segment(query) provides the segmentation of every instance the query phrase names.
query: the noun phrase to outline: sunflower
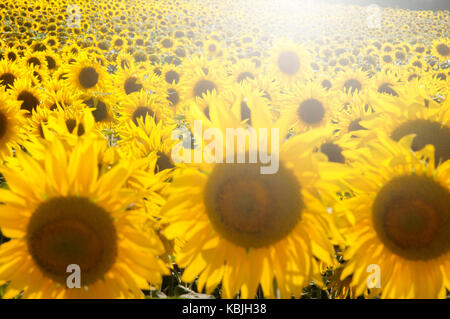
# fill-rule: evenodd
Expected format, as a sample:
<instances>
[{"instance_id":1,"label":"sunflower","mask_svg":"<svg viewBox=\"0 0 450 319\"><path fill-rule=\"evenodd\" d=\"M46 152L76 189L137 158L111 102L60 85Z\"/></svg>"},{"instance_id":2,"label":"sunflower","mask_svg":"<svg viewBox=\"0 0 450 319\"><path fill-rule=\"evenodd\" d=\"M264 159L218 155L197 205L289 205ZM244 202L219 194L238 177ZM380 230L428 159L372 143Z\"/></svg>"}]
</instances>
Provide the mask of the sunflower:
<instances>
[{"instance_id":1,"label":"sunflower","mask_svg":"<svg viewBox=\"0 0 450 319\"><path fill-rule=\"evenodd\" d=\"M115 88L119 89L119 92L125 95L128 95L134 92L138 92L144 88L142 81L144 77L143 71L139 71L134 63L130 63L126 68L122 68L115 74L114 79L114 84Z\"/></svg>"},{"instance_id":2,"label":"sunflower","mask_svg":"<svg viewBox=\"0 0 450 319\"><path fill-rule=\"evenodd\" d=\"M167 100L168 100L172 110L173 110L174 114L181 114L184 107L185 101L181 99L182 92L180 86L178 85L169 85L166 92L167 94Z\"/></svg>"},{"instance_id":3,"label":"sunflower","mask_svg":"<svg viewBox=\"0 0 450 319\"><path fill-rule=\"evenodd\" d=\"M231 82L238 83L240 83L244 81L249 80L255 79L258 75L259 72L255 65L252 61L245 59L241 59L243 60L240 60L235 64L230 67L230 72Z\"/></svg>"},{"instance_id":4,"label":"sunflower","mask_svg":"<svg viewBox=\"0 0 450 319\"><path fill-rule=\"evenodd\" d=\"M279 119L290 123L291 126L295 126L296 131L304 131L311 128L326 127L331 119L333 111L331 107L334 96L317 82L308 82L304 84L298 84L292 88L280 109L281 114Z\"/></svg>"},{"instance_id":5,"label":"sunflower","mask_svg":"<svg viewBox=\"0 0 450 319\"><path fill-rule=\"evenodd\" d=\"M49 113L47 122L41 122L41 128L45 139L51 141L58 139L66 141L69 145L75 145L80 137L91 138L98 138L103 137L100 132L95 128L95 121L92 113L92 109L85 108L83 109L67 109L63 111L60 109L56 111Z\"/></svg>"},{"instance_id":6,"label":"sunflower","mask_svg":"<svg viewBox=\"0 0 450 319\"><path fill-rule=\"evenodd\" d=\"M393 97L388 95L378 98L374 106L377 111L377 116L371 119L366 120L359 122L362 126L373 131L382 131L393 139L397 141L409 134L416 134L412 144L412 150L417 151L429 144L433 145L435 149L435 154L436 164L450 159L450 114L449 99L445 100L441 105L435 102L421 92L416 85L412 85L398 89L399 93L399 97Z\"/></svg>"},{"instance_id":7,"label":"sunflower","mask_svg":"<svg viewBox=\"0 0 450 319\"><path fill-rule=\"evenodd\" d=\"M175 177L169 189L168 201L162 212L162 219L170 224L163 232L170 239L181 237L185 244L176 256L176 263L184 269L182 281L191 282L198 276L197 285L201 291L204 287L209 294L218 284L222 282L222 297L231 298L240 292L242 298L253 298L260 283L264 296L280 296L284 298L300 295L303 288L313 279L320 281L318 264L314 256L332 265L331 246L326 235L329 231L326 212L319 199L314 196L312 186L314 182L314 166L308 156L323 132L313 131L290 139L281 144L282 138L268 137L272 143L281 143L279 170L273 174L260 174L262 163L226 163L208 164L202 161L200 170L188 167ZM243 128L231 112L211 104L210 109L213 127ZM252 119L253 127L271 127L270 114L263 108L259 108Z\"/></svg>"},{"instance_id":8,"label":"sunflower","mask_svg":"<svg viewBox=\"0 0 450 319\"><path fill-rule=\"evenodd\" d=\"M395 63L395 55L392 53L382 53L380 57L380 63L382 66L387 65L391 65Z\"/></svg>"},{"instance_id":9,"label":"sunflower","mask_svg":"<svg viewBox=\"0 0 450 319\"><path fill-rule=\"evenodd\" d=\"M19 145L23 138L21 131L25 121L24 112L26 111L20 110L20 103L17 101L11 100L8 94L0 91L0 160L3 161L7 156L11 155L13 149L19 149Z\"/></svg>"},{"instance_id":10,"label":"sunflower","mask_svg":"<svg viewBox=\"0 0 450 319\"><path fill-rule=\"evenodd\" d=\"M236 118L245 123L251 126L252 124L251 120L253 111L254 113L261 108L271 111L271 115L275 115L266 121L268 122L277 117L278 113L269 108L270 102L265 96L265 92L259 89L255 86L253 81L246 81L239 83L235 83L227 88L222 97L225 103L222 107L228 107L225 105L230 105L230 109ZM266 112L260 115L265 117ZM253 117L257 117L256 113Z\"/></svg>"},{"instance_id":11,"label":"sunflower","mask_svg":"<svg viewBox=\"0 0 450 319\"><path fill-rule=\"evenodd\" d=\"M82 96L83 99L83 103L91 109L92 109L92 114L96 123L99 128L107 127L111 125L115 118L113 108L115 105L115 98L110 95L99 96L91 95Z\"/></svg>"},{"instance_id":12,"label":"sunflower","mask_svg":"<svg viewBox=\"0 0 450 319\"><path fill-rule=\"evenodd\" d=\"M120 93L122 100L133 94L142 91L140 90L151 91L157 93L161 95L165 95L165 91L169 85L159 76L152 72L148 72L141 70L134 64L130 64L128 68L122 69L116 74L114 80L115 84L116 92Z\"/></svg>"},{"instance_id":13,"label":"sunflower","mask_svg":"<svg viewBox=\"0 0 450 319\"><path fill-rule=\"evenodd\" d=\"M450 254L449 250L450 218L450 160L435 169L434 162L433 147L427 147L420 154L415 154L410 151L413 136L406 137L398 142L394 142L384 134L379 134L376 140L371 141L366 147L358 151L351 150L345 155L352 158L354 172L344 178L355 193L354 197L340 203L353 215L355 221L352 226L344 230L349 246L343 257L347 262L341 274L341 281L352 275L350 286L356 288L356 295L362 295L368 287L377 284L376 280L369 282L368 271L370 265L379 267L380 275L379 281L382 298L445 298L445 288L449 286Z\"/></svg>"},{"instance_id":14,"label":"sunflower","mask_svg":"<svg viewBox=\"0 0 450 319\"><path fill-rule=\"evenodd\" d=\"M108 92L108 75L104 67L101 66L90 58L85 54L80 54L77 58L76 62L72 65L68 66L66 71L69 77L68 82L74 89L79 90L86 93L97 92Z\"/></svg>"},{"instance_id":15,"label":"sunflower","mask_svg":"<svg viewBox=\"0 0 450 319\"><path fill-rule=\"evenodd\" d=\"M213 57L217 56L220 52L221 50L221 46L220 42L214 39L210 39L208 40L203 42L203 50L205 54L205 55Z\"/></svg>"},{"instance_id":16,"label":"sunflower","mask_svg":"<svg viewBox=\"0 0 450 319\"><path fill-rule=\"evenodd\" d=\"M20 109L27 111L27 115L31 115L32 111L36 110L36 108L42 103L40 90L34 86L33 86L32 82L33 78L28 76L15 80L11 92L11 94L15 100L21 102Z\"/></svg>"},{"instance_id":17,"label":"sunflower","mask_svg":"<svg viewBox=\"0 0 450 319\"><path fill-rule=\"evenodd\" d=\"M335 87L346 92L349 91L353 94L357 93L366 89L370 82L367 73L361 70L348 70L338 73L336 78L336 82Z\"/></svg>"},{"instance_id":18,"label":"sunflower","mask_svg":"<svg viewBox=\"0 0 450 319\"><path fill-rule=\"evenodd\" d=\"M18 59L19 55L19 54L16 48L12 47L10 48L6 48L3 54L9 62L14 62Z\"/></svg>"},{"instance_id":19,"label":"sunflower","mask_svg":"<svg viewBox=\"0 0 450 319\"><path fill-rule=\"evenodd\" d=\"M263 74L258 74L255 79L249 81L250 85L255 89L263 92L263 97L267 99L272 106L275 107L279 105L282 97L281 90L281 84L275 81L269 77Z\"/></svg>"},{"instance_id":20,"label":"sunflower","mask_svg":"<svg viewBox=\"0 0 450 319\"><path fill-rule=\"evenodd\" d=\"M16 62L11 62L7 60L1 60L0 63L0 88L4 87L7 90L12 89L10 88L14 85L14 81L23 77L24 76L24 72L22 68L20 68Z\"/></svg>"},{"instance_id":21,"label":"sunflower","mask_svg":"<svg viewBox=\"0 0 450 319\"><path fill-rule=\"evenodd\" d=\"M201 68L197 68L189 72L184 73L180 83L180 87L182 91L183 97L188 100L195 100L202 97L209 92L213 92L215 91L220 94L223 89L224 83L224 75L225 73L222 68L219 67L215 69L210 68L207 73Z\"/></svg>"},{"instance_id":22,"label":"sunflower","mask_svg":"<svg viewBox=\"0 0 450 319\"><path fill-rule=\"evenodd\" d=\"M29 49L25 54L23 60L28 67L32 66L37 68L40 69L46 69L47 67L46 59L45 58L45 54L42 52L33 52Z\"/></svg>"},{"instance_id":23,"label":"sunflower","mask_svg":"<svg viewBox=\"0 0 450 319\"><path fill-rule=\"evenodd\" d=\"M104 174L99 174L98 159L106 146L105 141L89 139L79 143L72 149L66 150L61 142L56 140L46 146L45 158L40 161L23 152L19 152L14 162L1 170L10 186L8 190L2 188L2 205L0 221L2 232L12 240L0 246L0 256L2 260L1 282L9 282L4 298L16 297L22 290L24 298L106 298L143 297L141 289L150 289L148 282L154 285L161 284L161 275L166 273L165 266L157 256L165 250L155 234L141 232L131 224L132 217L141 212L134 210L124 214L128 206L136 200L138 193L122 187L135 169L128 163L121 162ZM68 288L68 265L77 265L81 271L80 276L81 288ZM29 179L33 180L34 186L29 188Z\"/></svg>"},{"instance_id":24,"label":"sunflower","mask_svg":"<svg viewBox=\"0 0 450 319\"><path fill-rule=\"evenodd\" d=\"M61 81L54 80L46 82L45 87L45 91L43 97L43 101L42 106L47 108L50 110L60 109L64 110L69 108L74 109L82 109L83 107L80 92L75 92L63 84L65 83Z\"/></svg>"},{"instance_id":25,"label":"sunflower","mask_svg":"<svg viewBox=\"0 0 450 319\"><path fill-rule=\"evenodd\" d=\"M440 61L446 61L450 59L450 38L445 39L445 38L433 41L432 48L432 54L437 57L438 57Z\"/></svg>"},{"instance_id":26,"label":"sunflower","mask_svg":"<svg viewBox=\"0 0 450 319\"><path fill-rule=\"evenodd\" d=\"M131 120L134 124L138 125L138 119L141 118L145 121L147 116L154 117L156 122L162 121L166 122L172 120L172 111L170 110L169 103L166 96L162 96L159 94L154 94L141 90L140 92L129 96L125 101L121 107L120 112L123 120L127 121Z\"/></svg>"},{"instance_id":27,"label":"sunflower","mask_svg":"<svg viewBox=\"0 0 450 319\"><path fill-rule=\"evenodd\" d=\"M61 111L58 108L51 110L48 108L41 105L36 108L36 109L31 116L27 118L28 124L23 127L23 131L25 135L33 139L45 138L44 133L44 127L48 124L48 120L51 113Z\"/></svg>"},{"instance_id":28,"label":"sunflower","mask_svg":"<svg viewBox=\"0 0 450 319\"><path fill-rule=\"evenodd\" d=\"M311 58L309 53L304 48L289 41L281 41L273 47L270 56L270 68L274 77L279 81L285 84L292 84L299 80L309 79L312 74L311 65Z\"/></svg>"},{"instance_id":29,"label":"sunflower","mask_svg":"<svg viewBox=\"0 0 450 319\"><path fill-rule=\"evenodd\" d=\"M132 121L127 122L122 126L118 128L118 135L120 139L118 142L119 150L125 158L140 159L148 159L147 165L141 169L153 171L155 175L164 171L167 173L176 167L171 158L171 152L172 148L177 141L172 139L172 133L175 129L177 125L163 125L163 122L155 123L155 118L148 118L144 121L139 117L137 125ZM170 176L166 173L165 180Z\"/></svg>"},{"instance_id":30,"label":"sunflower","mask_svg":"<svg viewBox=\"0 0 450 319\"><path fill-rule=\"evenodd\" d=\"M398 94L395 89L397 87L402 85L397 75L397 74L390 69L383 70L382 68L379 73L378 72L374 78L374 82L376 89L377 92L383 94L388 94L394 96L398 96Z\"/></svg>"},{"instance_id":31,"label":"sunflower","mask_svg":"<svg viewBox=\"0 0 450 319\"><path fill-rule=\"evenodd\" d=\"M182 75L182 69L172 64L165 64L162 68L162 73L161 75L167 84L171 85L174 84L178 84Z\"/></svg>"},{"instance_id":32,"label":"sunflower","mask_svg":"<svg viewBox=\"0 0 450 319\"><path fill-rule=\"evenodd\" d=\"M209 60L206 56L200 55L196 55L194 54L188 58L183 60L181 67L186 73L195 72L199 72L195 70L200 69L206 76L209 72L209 70L217 70L218 68L222 68L221 64L216 60Z\"/></svg>"},{"instance_id":33,"label":"sunflower","mask_svg":"<svg viewBox=\"0 0 450 319\"><path fill-rule=\"evenodd\" d=\"M341 92L338 96L336 101L341 107L336 110L339 112L335 112L335 115L332 120L333 127L335 127L335 134L338 136L349 134L354 137L352 132L359 132L363 130L368 130L360 122L373 118L374 109L369 104L364 95L352 95L349 90L347 93Z\"/></svg>"}]
</instances>

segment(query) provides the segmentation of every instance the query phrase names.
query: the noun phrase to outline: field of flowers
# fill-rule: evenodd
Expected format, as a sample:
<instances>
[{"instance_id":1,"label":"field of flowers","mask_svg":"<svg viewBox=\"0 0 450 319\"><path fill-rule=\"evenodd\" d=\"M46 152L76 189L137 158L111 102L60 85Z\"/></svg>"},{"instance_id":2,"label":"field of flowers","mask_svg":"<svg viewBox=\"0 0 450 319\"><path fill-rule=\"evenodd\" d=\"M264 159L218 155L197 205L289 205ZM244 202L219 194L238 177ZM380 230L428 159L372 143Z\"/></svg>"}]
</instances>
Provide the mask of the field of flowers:
<instances>
[{"instance_id":1,"label":"field of flowers","mask_svg":"<svg viewBox=\"0 0 450 319\"><path fill-rule=\"evenodd\" d=\"M329 1L211 0L3 0L0 6L0 295L4 298L428 298L450 298L450 56L449 11L420 11L336 4ZM233 145L228 148L230 128L244 134L245 146L232 136ZM259 144L252 149L250 132L255 132ZM264 174L269 162L276 170ZM253 162L252 151L261 154Z\"/></svg>"}]
</instances>

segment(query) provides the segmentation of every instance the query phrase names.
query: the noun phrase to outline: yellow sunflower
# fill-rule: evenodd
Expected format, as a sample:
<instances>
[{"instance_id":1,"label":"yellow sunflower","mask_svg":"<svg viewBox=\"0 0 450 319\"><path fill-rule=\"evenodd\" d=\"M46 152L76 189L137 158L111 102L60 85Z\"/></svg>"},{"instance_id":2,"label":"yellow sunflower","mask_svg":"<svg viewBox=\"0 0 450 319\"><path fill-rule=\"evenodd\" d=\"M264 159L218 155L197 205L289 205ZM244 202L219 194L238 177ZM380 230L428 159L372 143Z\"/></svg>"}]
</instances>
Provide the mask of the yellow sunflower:
<instances>
[{"instance_id":1,"label":"yellow sunflower","mask_svg":"<svg viewBox=\"0 0 450 319\"><path fill-rule=\"evenodd\" d=\"M23 77L24 76L24 72L22 68L20 68L16 62L12 62L5 59L0 61L0 88L2 87L8 90L14 85L14 81Z\"/></svg>"},{"instance_id":2,"label":"yellow sunflower","mask_svg":"<svg viewBox=\"0 0 450 319\"><path fill-rule=\"evenodd\" d=\"M361 70L347 70L337 74L335 87L345 92L349 91L353 94L357 93L366 89L367 89L370 83L367 73Z\"/></svg>"},{"instance_id":3,"label":"yellow sunflower","mask_svg":"<svg viewBox=\"0 0 450 319\"><path fill-rule=\"evenodd\" d=\"M360 125L372 131L382 131L393 139L397 141L409 134L416 134L412 144L412 150L417 151L429 144L434 145L436 163L440 162L444 162L450 158L450 102L448 99L439 104L420 92L414 84L410 86L398 89L399 97L393 97L388 95L378 98L374 105L377 112L376 116L370 119L361 121ZM370 134L365 136L370 139Z\"/></svg>"},{"instance_id":4,"label":"yellow sunflower","mask_svg":"<svg viewBox=\"0 0 450 319\"><path fill-rule=\"evenodd\" d=\"M215 68L211 68L206 70L197 67L189 72L184 73L180 83L180 87L182 91L183 97L187 100L195 100L202 97L209 92L211 93L215 91L220 94L223 89L224 83L225 73L221 67Z\"/></svg>"},{"instance_id":5,"label":"yellow sunflower","mask_svg":"<svg viewBox=\"0 0 450 319\"><path fill-rule=\"evenodd\" d=\"M279 168L275 174L261 174L262 162L250 163L207 163L206 159L183 170L175 177L169 189L168 201L162 212L163 221L169 224L163 233L170 239L181 237L186 244L176 254L176 263L184 269L182 281L191 282L198 276L197 285L201 291L204 287L209 294L218 284L222 282L222 298L233 298L239 291L242 298L253 298L260 284L265 297L283 297L300 296L302 289L314 279L320 284L319 266L314 256L332 265L332 248L327 236L330 232L326 210L317 197L313 187L316 174L309 156L313 147L322 137L323 131L313 131L290 139L283 143L283 138L268 134L265 140L269 146L280 143ZM204 125L219 128L244 128L231 111L210 104L211 124ZM256 106L251 121L254 128L272 128L269 111ZM197 113L204 114L200 109Z\"/></svg>"},{"instance_id":6,"label":"yellow sunflower","mask_svg":"<svg viewBox=\"0 0 450 319\"><path fill-rule=\"evenodd\" d=\"M241 59L243 60L239 60L236 64L233 64L230 68L230 75L231 81L229 82L236 83L241 83L241 82L250 80L254 79L258 76L259 72L257 68L253 62L249 60L245 59Z\"/></svg>"},{"instance_id":7,"label":"yellow sunflower","mask_svg":"<svg viewBox=\"0 0 450 319\"><path fill-rule=\"evenodd\" d=\"M341 274L341 281L352 274L350 286L356 288L356 295L361 295L369 288L381 288L381 298L444 298L450 285L450 252L449 247L450 237L450 160L435 168L433 146L428 146L419 154L415 154L410 151L413 135L407 136L398 142L394 142L384 134L379 134L377 138L358 151L348 151L345 155L351 158L354 171L343 179L354 192L354 196L339 203L354 217L354 223L344 231L349 247L344 253L344 258L347 262Z\"/></svg>"},{"instance_id":8,"label":"yellow sunflower","mask_svg":"<svg viewBox=\"0 0 450 319\"><path fill-rule=\"evenodd\" d=\"M303 47L288 41L281 41L277 44L275 44L270 55L270 68L274 77L279 81L285 84L292 84L299 80L307 80L312 76L311 61L310 54Z\"/></svg>"},{"instance_id":9,"label":"yellow sunflower","mask_svg":"<svg viewBox=\"0 0 450 319\"><path fill-rule=\"evenodd\" d=\"M27 111L28 116L41 104L42 100L42 94L40 90L32 84L32 77L27 76L22 78L15 80L11 92L12 97L21 103L20 109Z\"/></svg>"},{"instance_id":10,"label":"yellow sunflower","mask_svg":"<svg viewBox=\"0 0 450 319\"><path fill-rule=\"evenodd\" d=\"M154 94L141 90L140 92L129 96L127 98L121 107L120 112L123 121L131 120L134 124L138 125L138 119L141 118L145 121L147 116L154 117L156 122L162 121L166 122L172 120L172 112L169 106L169 102L166 96L162 96L158 94Z\"/></svg>"},{"instance_id":11,"label":"yellow sunflower","mask_svg":"<svg viewBox=\"0 0 450 319\"><path fill-rule=\"evenodd\" d=\"M0 161L3 161L5 157L11 155L13 149L20 149L19 144L23 138L21 131L22 128L25 123L24 111L20 109L20 103L11 99L7 93L0 91Z\"/></svg>"},{"instance_id":12,"label":"yellow sunflower","mask_svg":"<svg viewBox=\"0 0 450 319\"><path fill-rule=\"evenodd\" d=\"M444 39L440 39L433 41L432 48L432 54L437 57L438 57L440 61L446 61L450 59L450 38L442 38Z\"/></svg>"},{"instance_id":13,"label":"yellow sunflower","mask_svg":"<svg viewBox=\"0 0 450 319\"><path fill-rule=\"evenodd\" d=\"M132 163L121 162L104 174L99 174L98 159L106 146L104 141L88 139L68 151L58 139L46 145L45 159L40 161L23 152L19 152L14 160L2 170L10 189L1 189L2 203L0 217L2 232L13 240L0 245L0 258L2 262L0 281L9 283L4 298L16 297L22 290L24 298L107 298L144 297L140 289L151 289L149 283L156 285L161 284L161 276L167 272L163 263L157 256L165 250L155 234L140 232L131 222L132 218L140 212L135 210L125 213L128 206L139 198L139 194L122 186L134 171ZM74 269L69 267L77 267L79 271L80 288L70 288L68 277Z\"/></svg>"},{"instance_id":14,"label":"yellow sunflower","mask_svg":"<svg viewBox=\"0 0 450 319\"><path fill-rule=\"evenodd\" d=\"M308 82L306 83L298 84L291 89L280 108L280 120L283 120L287 122L299 132L307 130L311 128L324 127L328 125L333 113L332 106L332 102L335 97L331 92L324 89L318 82Z\"/></svg>"},{"instance_id":15,"label":"yellow sunflower","mask_svg":"<svg viewBox=\"0 0 450 319\"><path fill-rule=\"evenodd\" d=\"M86 93L97 92L108 92L109 78L105 68L100 65L91 57L86 54L80 54L74 64L68 66L66 71L68 75L68 82L72 88L82 91Z\"/></svg>"},{"instance_id":16,"label":"yellow sunflower","mask_svg":"<svg viewBox=\"0 0 450 319\"><path fill-rule=\"evenodd\" d=\"M136 124L132 121L128 121L118 128L118 135L120 139L118 142L119 150L125 158L140 159L148 159L147 164L143 169L152 171L156 174L165 170L170 170L175 167L175 163L171 160L171 151L173 146L178 140L172 140L172 132L176 127L176 125L163 125L162 121L155 123L155 118L151 117L145 120L139 117Z\"/></svg>"}]
</instances>

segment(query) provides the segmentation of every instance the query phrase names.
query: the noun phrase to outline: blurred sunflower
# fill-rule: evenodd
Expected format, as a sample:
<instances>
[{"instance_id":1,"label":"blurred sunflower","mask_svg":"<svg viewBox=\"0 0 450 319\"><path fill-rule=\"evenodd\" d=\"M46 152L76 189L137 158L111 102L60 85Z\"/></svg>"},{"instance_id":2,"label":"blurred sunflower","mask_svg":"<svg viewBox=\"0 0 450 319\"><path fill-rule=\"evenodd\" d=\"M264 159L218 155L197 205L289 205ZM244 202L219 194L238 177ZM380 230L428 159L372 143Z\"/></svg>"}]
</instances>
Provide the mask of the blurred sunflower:
<instances>
[{"instance_id":1,"label":"blurred sunflower","mask_svg":"<svg viewBox=\"0 0 450 319\"><path fill-rule=\"evenodd\" d=\"M437 57L438 57L440 61L446 61L450 59L450 38L445 39L445 38L433 41L432 50L432 54Z\"/></svg>"},{"instance_id":2,"label":"blurred sunflower","mask_svg":"<svg viewBox=\"0 0 450 319\"><path fill-rule=\"evenodd\" d=\"M314 144L322 138L320 131L313 131L282 143L280 138L267 136L272 143L281 143L279 171L274 174L260 174L261 163L234 163L200 164L201 170L188 168L175 177L170 187L168 201L162 212L163 220L170 224L163 232L170 239L180 236L186 243L176 256L176 263L184 269L182 281L191 282L199 275L197 283L200 290L204 288L209 293L222 282L222 298L231 298L240 292L242 298L253 298L260 283L266 297L280 296L284 298L300 295L303 287L314 278L320 284L319 267L314 256L332 265L331 247L325 234L330 233L325 210L310 187L314 184L314 166L308 158ZM213 127L243 127L231 112L210 104L211 124L204 124ZM267 110L258 107L251 120L253 127L271 127L270 115ZM200 109L192 111L203 113ZM220 118L220 123L215 123Z\"/></svg>"},{"instance_id":3,"label":"blurred sunflower","mask_svg":"<svg viewBox=\"0 0 450 319\"><path fill-rule=\"evenodd\" d=\"M346 71L338 73L336 79L336 87L345 92L350 91L351 94L355 94L368 88L370 81L368 77L367 73L361 70L346 70Z\"/></svg>"},{"instance_id":4,"label":"blurred sunflower","mask_svg":"<svg viewBox=\"0 0 450 319\"><path fill-rule=\"evenodd\" d=\"M1 189L2 203L0 222L3 233L13 240L0 245L0 256L3 265L0 280L9 283L4 298L16 297L23 290L22 298L106 298L143 297L141 289L150 289L149 282L155 285L161 284L161 276L166 273L165 266L157 256L165 250L157 237L142 232L132 225L131 220L132 216L141 213L134 210L124 214L127 207L136 200L137 193L123 187L125 182L133 172L133 164L121 162L104 174L99 174L98 159L105 146L105 141L88 139L67 151L58 139L46 146L45 159L41 162L23 152L19 152L14 162L1 170L9 185L9 190ZM81 289L69 289L66 282L68 265L77 264L81 270ZM29 187L28 179L34 180L34 187Z\"/></svg>"},{"instance_id":5,"label":"blurred sunflower","mask_svg":"<svg viewBox=\"0 0 450 319\"><path fill-rule=\"evenodd\" d=\"M6 93L0 91L0 161L2 161L8 156L12 155L12 150L21 148L19 146L24 137L21 131L25 121L24 112L26 111L20 110L20 103L11 99Z\"/></svg>"},{"instance_id":6,"label":"blurred sunflower","mask_svg":"<svg viewBox=\"0 0 450 319\"><path fill-rule=\"evenodd\" d=\"M362 295L369 286L377 282L368 282L368 265L378 265L381 271L380 284L382 298L444 298L449 284L450 255L449 251L450 233L450 160L435 169L434 162L433 147L428 147L422 151L420 156L410 151L413 136L408 136L396 143L381 133L377 139L358 151L350 151L345 154L351 158L355 172L345 178L348 184L355 192L355 196L340 203L355 217L355 223L344 232L350 247L344 254L344 258L347 262L341 276L341 280L352 274L350 287L356 287L356 295Z\"/></svg>"},{"instance_id":7,"label":"blurred sunflower","mask_svg":"<svg viewBox=\"0 0 450 319\"><path fill-rule=\"evenodd\" d=\"M295 127L296 131L305 131L312 128L325 127L329 124L333 111L331 107L333 99L333 95L316 82L308 82L303 84L299 84L293 87L284 100L283 106L280 110L281 114L279 118L291 124L290 125Z\"/></svg>"},{"instance_id":8,"label":"blurred sunflower","mask_svg":"<svg viewBox=\"0 0 450 319\"><path fill-rule=\"evenodd\" d=\"M377 115L370 119L359 122L362 126L373 131L382 131L393 139L397 141L406 136L411 134L415 134L412 144L412 150L418 151L430 144L434 146L436 163L444 162L450 158L450 113L449 100L447 100L441 105L429 102L426 108L427 101L426 96L411 91L412 87L399 89L399 97L386 96L376 102Z\"/></svg>"},{"instance_id":9,"label":"blurred sunflower","mask_svg":"<svg viewBox=\"0 0 450 319\"><path fill-rule=\"evenodd\" d=\"M304 48L289 41L281 41L273 47L269 64L275 78L283 84L290 85L299 80L309 79L312 74L311 65L310 66L311 59L310 55Z\"/></svg>"}]
</instances>

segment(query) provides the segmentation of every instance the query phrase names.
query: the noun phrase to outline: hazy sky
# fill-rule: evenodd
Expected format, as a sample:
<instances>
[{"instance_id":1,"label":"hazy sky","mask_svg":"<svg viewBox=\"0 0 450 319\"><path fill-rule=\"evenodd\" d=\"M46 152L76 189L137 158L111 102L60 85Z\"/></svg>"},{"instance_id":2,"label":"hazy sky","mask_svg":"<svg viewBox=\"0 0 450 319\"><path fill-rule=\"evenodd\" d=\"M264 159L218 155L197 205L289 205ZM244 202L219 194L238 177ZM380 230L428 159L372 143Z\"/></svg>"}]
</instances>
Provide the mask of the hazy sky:
<instances>
[{"instance_id":1,"label":"hazy sky","mask_svg":"<svg viewBox=\"0 0 450 319\"><path fill-rule=\"evenodd\" d=\"M450 0L326 0L329 2L335 2L357 4L368 5L373 4L377 4L385 6L394 7L398 6L402 8L409 9L429 9L440 10L445 9L450 10Z\"/></svg>"}]
</instances>

